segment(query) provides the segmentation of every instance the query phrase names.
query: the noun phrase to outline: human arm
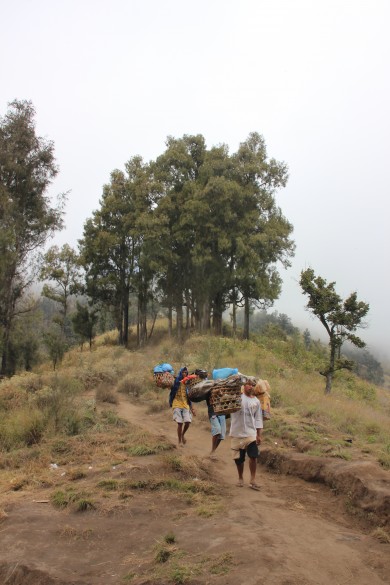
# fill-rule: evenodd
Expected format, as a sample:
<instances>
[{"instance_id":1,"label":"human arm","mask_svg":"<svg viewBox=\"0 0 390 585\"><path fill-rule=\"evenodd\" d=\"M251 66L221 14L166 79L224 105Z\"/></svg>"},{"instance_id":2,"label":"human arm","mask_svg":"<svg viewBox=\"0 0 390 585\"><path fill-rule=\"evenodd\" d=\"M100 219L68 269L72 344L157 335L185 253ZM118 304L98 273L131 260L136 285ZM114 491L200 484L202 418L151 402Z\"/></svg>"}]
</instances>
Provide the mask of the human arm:
<instances>
[{"instance_id":1,"label":"human arm","mask_svg":"<svg viewBox=\"0 0 390 585\"><path fill-rule=\"evenodd\" d=\"M259 401L258 402L258 406L256 410L255 416L256 436L256 444L258 445L262 442L263 426L263 421L261 405Z\"/></svg>"}]
</instances>

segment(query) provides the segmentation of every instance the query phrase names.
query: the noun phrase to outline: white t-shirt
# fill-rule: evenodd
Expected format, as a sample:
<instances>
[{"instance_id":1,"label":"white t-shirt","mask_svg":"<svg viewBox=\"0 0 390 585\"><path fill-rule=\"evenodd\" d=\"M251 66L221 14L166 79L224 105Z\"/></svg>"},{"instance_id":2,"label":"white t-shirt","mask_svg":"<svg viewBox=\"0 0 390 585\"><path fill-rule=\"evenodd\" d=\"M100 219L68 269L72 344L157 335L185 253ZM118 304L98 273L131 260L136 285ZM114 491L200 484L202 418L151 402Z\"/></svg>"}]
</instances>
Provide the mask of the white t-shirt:
<instances>
[{"instance_id":1,"label":"white t-shirt","mask_svg":"<svg viewBox=\"0 0 390 585\"><path fill-rule=\"evenodd\" d=\"M257 429L263 428L262 412L260 402L256 397L248 397L243 393L241 397L241 410L231 414L230 436L240 438L256 436Z\"/></svg>"}]
</instances>

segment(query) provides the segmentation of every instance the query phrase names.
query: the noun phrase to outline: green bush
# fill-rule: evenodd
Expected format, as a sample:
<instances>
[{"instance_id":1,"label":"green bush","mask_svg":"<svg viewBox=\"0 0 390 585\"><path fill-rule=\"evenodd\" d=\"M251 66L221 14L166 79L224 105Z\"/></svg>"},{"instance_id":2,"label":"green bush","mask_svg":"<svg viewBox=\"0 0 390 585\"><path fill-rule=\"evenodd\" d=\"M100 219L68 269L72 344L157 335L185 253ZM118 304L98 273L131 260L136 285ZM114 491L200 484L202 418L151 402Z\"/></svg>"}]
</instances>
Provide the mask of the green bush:
<instances>
[{"instance_id":1,"label":"green bush","mask_svg":"<svg viewBox=\"0 0 390 585\"><path fill-rule=\"evenodd\" d=\"M39 443L44 433L46 425L45 414L37 409L32 409L26 407L10 413L3 420L0 426L0 448L9 451L13 449L25 446L30 446Z\"/></svg>"}]
</instances>

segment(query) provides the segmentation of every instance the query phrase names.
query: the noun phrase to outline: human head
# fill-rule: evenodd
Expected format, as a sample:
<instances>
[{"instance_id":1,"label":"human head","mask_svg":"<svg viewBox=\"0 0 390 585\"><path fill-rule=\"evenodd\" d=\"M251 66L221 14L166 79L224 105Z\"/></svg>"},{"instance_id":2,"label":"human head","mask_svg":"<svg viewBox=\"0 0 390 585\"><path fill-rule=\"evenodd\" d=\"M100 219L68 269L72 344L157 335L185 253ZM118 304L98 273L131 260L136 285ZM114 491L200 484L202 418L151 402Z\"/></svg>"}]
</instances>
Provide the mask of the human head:
<instances>
[{"instance_id":1,"label":"human head","mask_svg":"<svg viewBox=\"0 0 390 585\"><path fill-rule=\"evenodd\" d=\"M246 381L244 385L244 393L248 396L254 396L254 386L251 381Z\"/></svg>"},{"instance_id":2,"label":"human head","mask_svg":"<svg viewBox=\"0 0 390 585\"><path fill-rule=\"evenodd\" d=\"M196 375L200 378L202 379L206 379L208 376L208 372L206 370L200 369L196 369L194 373Z\"/></svg>"}]
</instances>

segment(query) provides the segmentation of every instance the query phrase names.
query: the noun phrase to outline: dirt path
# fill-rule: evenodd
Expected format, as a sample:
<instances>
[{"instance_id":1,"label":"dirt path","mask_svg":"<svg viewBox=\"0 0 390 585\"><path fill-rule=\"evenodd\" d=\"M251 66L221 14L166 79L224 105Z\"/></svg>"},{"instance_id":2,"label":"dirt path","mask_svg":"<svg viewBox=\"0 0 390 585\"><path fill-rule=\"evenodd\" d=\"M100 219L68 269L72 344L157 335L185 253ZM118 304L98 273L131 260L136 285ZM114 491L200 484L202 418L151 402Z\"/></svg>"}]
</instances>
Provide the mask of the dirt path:
<instances>
[{"instance_id":1,"label":"dirt path","mask_svg":"<svg viewBox=\"0 0 390 585\"><path fill-rule=\"evenodd\" d=\"M48 488L28 493L18 492L7 510L7 518L0 526L0 585L166 585L178 584L197 585L390 585L390 545L380 543L346 513L343 501L322 485L268 472L263 466L257 468L261 492L236 486L236 468L230 456L228 439L218 449L218 460L213 464L215 480L222 485L226 496L224 512L207 517L196 514L182 496L141 490L122 503L118 494L107 494L107 508L81 514L55 509L49 504L38 503L40 498L49 498L52 490ZM78 483L79 489L95 489L101 479L135 480L162 465L158 456L128 458L123 464L96 471L92 464L85 463L85 478ZM176 572L176 577L149 577L156 573L155 546L168 533L173 533L181 556L178 561L189 566L196 560L209 568L211 561L221 559L215 570L192 572L186 582L182 574ZM121 417L176 444L176 427L169 410L154 414L146 414L146 405L133 405L121 395L118 410ZM187 444L178 450L179 454L207 458L211 444L208 421L196 417L187 434ZM53 473L64 473L61 468Z\"/></svg>"},{"instance_id":2,"label":"dirt path","mask_svg":"<svg viewBox=\"0 0 390 585\"><path fill-rule=\"evenodd\" d=\"M227 515L212 521L218 529L213 545L220 550L233 551L242 561L239 570L225 576L223 582L227 584L266 585L376 585L390 583L390 546L379 542L362 531L345 512L344 505L324 486L289 477L269 473L259 465L257 476L262 489L259 493L248 488L249 471L247 466L244 473L246 484L243 488L236 487L236 470L229 451L229 438L217 450L218 459L215 463L218 480L232 487ZM176 424L170 421L170 411L162 414L145 416L144 409L123 401L120 405L120 415L137 424L141 424L153 431L169 437L172 441L176 441ZM196 416L187 434L187 444L179 451L201 457L207 456L210 450L211 440L207 423L198 422ZM194 532L188 526L188 538L195 540ZM206 537L203 526L200 541Z\"/></svg>"}]
</instances>

